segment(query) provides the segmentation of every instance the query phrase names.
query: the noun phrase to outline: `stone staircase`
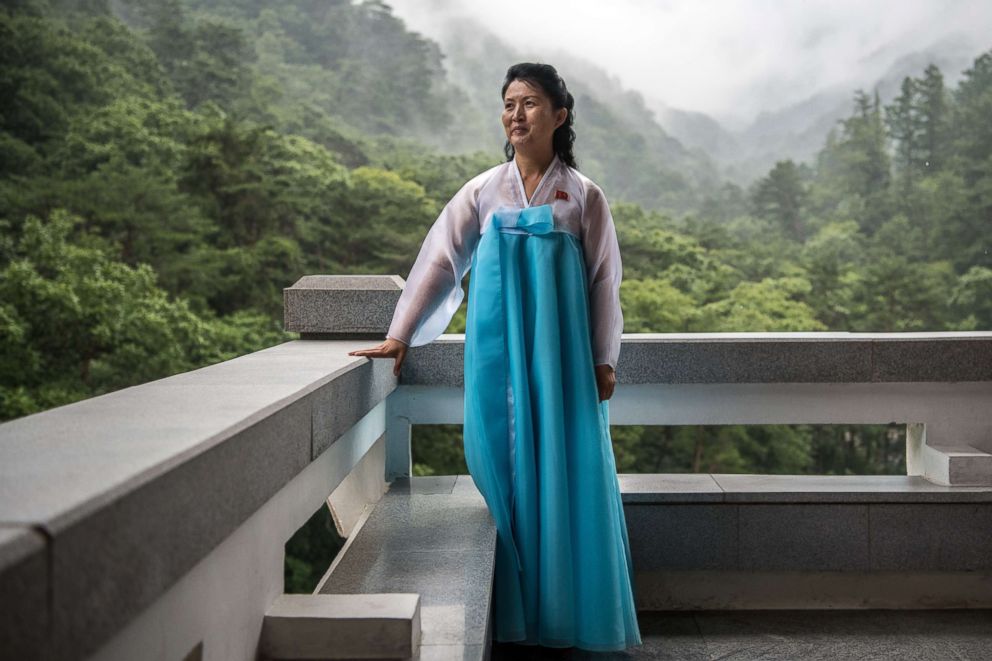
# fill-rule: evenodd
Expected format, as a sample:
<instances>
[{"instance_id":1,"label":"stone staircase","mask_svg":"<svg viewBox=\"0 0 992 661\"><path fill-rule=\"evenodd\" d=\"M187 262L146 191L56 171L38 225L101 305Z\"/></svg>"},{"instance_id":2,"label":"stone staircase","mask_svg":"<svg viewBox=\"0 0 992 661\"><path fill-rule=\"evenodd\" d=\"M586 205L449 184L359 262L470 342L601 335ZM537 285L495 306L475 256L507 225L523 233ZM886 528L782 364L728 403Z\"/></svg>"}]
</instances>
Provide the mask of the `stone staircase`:
<instances>
[{"instance_id":1,"label":"stone staircase","mask_svg":"<svg viewBox=\"0 0 992 661\"><path fill-rule=\"evenodd\" d=\"M828 476L701 474L623 474L620 480L636 577L635 594L639 611L992 608L992 487L947 487L913 476ZM308 596L285 595L267 615L263 647L272 659L387 658L487 660L491 652L495 530L483 500L468 475L398 478L358 524L306 607Z\"/></svg>"},{"instance_id":2,"label":"stone staircase","mask_svg":"<svg viewBox=\"0 0 992 661\"><path fill-rule=\"evenodd\" d=\"M302 624L294 633L285 633L292 623L280 621L287 609L278 603L267 615L263 646L270 659L335 658L388 658L488 660L491 646L491 604L496 538L495 528L484 501L468 475L398 478L357 526L315 592L314 598L333 600L364 595L365 600L352 602L350 613L336 612L334 601L328 601L326 610L314 610L309 628L319 627L313 621L324 620L325 631L335 630L336 637L326 636L325 645L313 647ZM407 606L405 625L394 607L399 599ZM382 615L392 608L392 618L386 622ZM412 597L417 602L415 610L408 608ZM314 657L300 655L316 649Z\"/></svg>"}]
</instances>

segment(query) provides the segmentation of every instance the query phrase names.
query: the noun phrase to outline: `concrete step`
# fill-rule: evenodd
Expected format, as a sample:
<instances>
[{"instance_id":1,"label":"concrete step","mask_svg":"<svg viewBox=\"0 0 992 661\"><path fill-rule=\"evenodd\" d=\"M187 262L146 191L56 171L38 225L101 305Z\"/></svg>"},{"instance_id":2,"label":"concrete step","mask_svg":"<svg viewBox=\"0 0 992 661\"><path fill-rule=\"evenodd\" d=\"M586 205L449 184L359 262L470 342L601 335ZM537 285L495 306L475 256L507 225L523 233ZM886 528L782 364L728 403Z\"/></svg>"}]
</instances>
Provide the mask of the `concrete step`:
<instances>
[{"instance_id":1,"label":"concrete step","mask_svg":"<svg viewBox=\"0 0 992 661\"><path fill-rule=\"evenodd\" d=\"M417 653L421 637L420 616L420 596L415 594L328 595L283 594L275 601L264 617L260 648L262 658L268 661L291 661L366 658L407 658Z\"/></svg>"},{"instance_id":2,"label":"concrete step","mask_svg":"<svg viewBox=\"0 0 992 661\"><path fill-rule=\"evenodd\" d=\"M414 657L422 661L437 658L482 661L488 658L491 642L491 612L496 536L495 528L485 503L469 475L401 478L395 480L348 542L316 590L317 595L371 595L389 593L417 594L420 598L420 646Z\"/></svg>"},{"instance_id":3,"label":"concrete step","mask_svg":"<svg viewBox=\"0 0 992 661\"><path fill-rule=\"evenodd\" d=\"M935 484L956 487L976 486L987 487L992 486L992 455L968 443L947 438L947 434L928 437L928 426L922 423L907 423L906 428L907 467L909 474L922 476Z\"/></svg>"},{"instance_id":4,"label":"concrete step","mask_svg":"<svg viewBox=\"0 0 992 661\"><path fill-rule=\"evenodd\" d=\"M924 455L925 477L938 484L953 486L992 486L992 455L966 444L950 445L935 445L924 445Z\"/></svg>"},{"instance_id":5,"label":"concrete step","mask_svg":"<svg viewBox=\"0 0 992 661\"><path fill-rule=\"evenodd\" d=\"M920 476L829 476L698 474L620 475L621 487L635 573L635 597L638 610L861 608L991 608L992 600L992 487L955 487L938 485Z\"/></svg>"}]
</instances>

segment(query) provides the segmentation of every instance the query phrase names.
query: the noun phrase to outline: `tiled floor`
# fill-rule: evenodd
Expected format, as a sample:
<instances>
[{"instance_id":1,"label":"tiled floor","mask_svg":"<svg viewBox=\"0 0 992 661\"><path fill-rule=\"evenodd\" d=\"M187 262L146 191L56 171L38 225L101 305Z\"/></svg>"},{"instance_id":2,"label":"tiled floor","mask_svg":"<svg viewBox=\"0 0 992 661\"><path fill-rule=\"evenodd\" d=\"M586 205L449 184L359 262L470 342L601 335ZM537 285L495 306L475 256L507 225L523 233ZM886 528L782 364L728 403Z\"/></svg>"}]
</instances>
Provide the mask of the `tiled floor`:
<instances>
[{"instance_id":1,"label":"tiled floor","mask_svg":"<svg viewBox=\"0 0 992 661\"><path fill-rule=\"evenodd\" d=\"M540 659L613 660L642 659L729 661L759 660L768 661L862 661L867 660L906 661L992 661L992 610L806 610L802 611L746 611L642 612L638 615L644 645L613 653L595 653L575 649L569 655L509 645L495 645L492 654L492 660Z\"/></svg>"}]
</instances>

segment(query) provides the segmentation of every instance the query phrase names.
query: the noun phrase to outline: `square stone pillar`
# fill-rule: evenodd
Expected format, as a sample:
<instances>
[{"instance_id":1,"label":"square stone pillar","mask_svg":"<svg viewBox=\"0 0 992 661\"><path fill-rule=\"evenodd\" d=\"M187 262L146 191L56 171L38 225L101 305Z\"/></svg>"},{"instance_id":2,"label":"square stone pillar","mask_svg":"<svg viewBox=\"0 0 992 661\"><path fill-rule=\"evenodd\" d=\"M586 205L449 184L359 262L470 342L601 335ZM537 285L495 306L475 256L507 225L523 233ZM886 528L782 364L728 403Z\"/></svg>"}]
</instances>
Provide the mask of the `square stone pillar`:
<instances>
[{"instance_id":1,"label":"square stone pillar","mask_svg":"<svg viewBox=\"0 0 992 661\"><path fill-rule=\"evenodd\" d=\"M405 284L404 279L396 275L312 275L303 277L290 287L284 289L284 325L286 330L300 333L302 339L384 339L392 319L393 311Z\"/></svg>"}]
</instances>

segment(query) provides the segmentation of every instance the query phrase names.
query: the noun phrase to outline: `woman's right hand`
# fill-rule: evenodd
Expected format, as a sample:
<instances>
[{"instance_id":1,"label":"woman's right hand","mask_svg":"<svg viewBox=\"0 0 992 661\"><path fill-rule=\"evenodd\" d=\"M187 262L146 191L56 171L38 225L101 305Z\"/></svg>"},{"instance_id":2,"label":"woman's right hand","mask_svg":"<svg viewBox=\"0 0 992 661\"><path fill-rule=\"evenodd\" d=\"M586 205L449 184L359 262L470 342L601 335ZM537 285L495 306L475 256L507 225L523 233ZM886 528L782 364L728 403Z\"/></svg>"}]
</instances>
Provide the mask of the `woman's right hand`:
<instances>
[{"instance_id":1,"label":"woman's right hand","mask_svg":"<svg viewBox=\"0 0 992 661\"><path fill-rule=\"evenodd\" d=\"M372 348L356 350L349 352L348 355L359 356L365 356L371 358L381 358L394 357L394 375L399 376L402 364L409 346L398 340L387 338L384 342Z\"/></svg>"}]
</instances>

